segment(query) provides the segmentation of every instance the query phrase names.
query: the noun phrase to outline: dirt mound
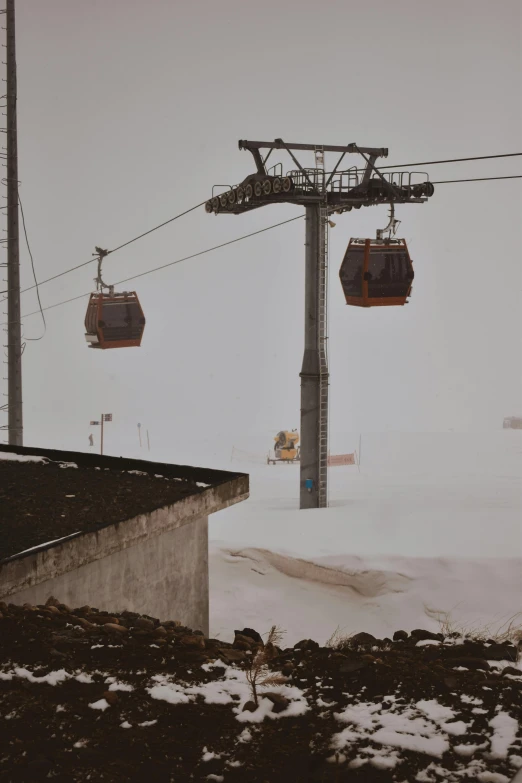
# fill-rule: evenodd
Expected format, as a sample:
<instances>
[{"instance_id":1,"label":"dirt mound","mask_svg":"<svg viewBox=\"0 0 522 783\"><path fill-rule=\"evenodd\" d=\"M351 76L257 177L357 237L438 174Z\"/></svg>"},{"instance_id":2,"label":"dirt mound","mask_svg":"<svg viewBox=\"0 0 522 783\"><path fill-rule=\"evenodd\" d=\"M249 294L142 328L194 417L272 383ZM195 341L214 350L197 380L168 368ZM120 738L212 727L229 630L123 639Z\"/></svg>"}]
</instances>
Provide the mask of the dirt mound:
<instances>
[{"instance_id":1,"label":"dirt mound","mask_svg":"<svg viewBox=\"0 0 522 783\"><path fill-rule=\"evenodd\" d=\"M507 783L522 764L522 673L514 645L441 638L423 630L397 633L395 640L378 640L361 633L331 649L306 639L291 648L271 647L269 669L282 675L277 684L259 688L259 703L254 706L246 675L250 662L262 645L258 632L248 628L236 631L234 643L207 638L176 623L130 613L107 613L87 606L74 610L52 599L45 607L0 605L0 691L2 743L0 781L111 781L263 783L341 781L380 783L387 781L479 781L483 783Z\"/></svg>"}]
</instances>

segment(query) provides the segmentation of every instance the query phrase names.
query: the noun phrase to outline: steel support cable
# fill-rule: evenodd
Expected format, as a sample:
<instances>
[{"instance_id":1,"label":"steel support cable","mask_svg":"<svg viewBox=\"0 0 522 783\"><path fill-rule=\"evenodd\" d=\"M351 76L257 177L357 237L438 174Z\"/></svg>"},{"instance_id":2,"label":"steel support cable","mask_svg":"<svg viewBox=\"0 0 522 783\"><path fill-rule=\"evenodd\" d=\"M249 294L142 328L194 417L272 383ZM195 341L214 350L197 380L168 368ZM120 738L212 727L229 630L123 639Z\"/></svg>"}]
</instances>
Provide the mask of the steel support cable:
<instances>
[{"instance_id":1,"label":"steel support cable","mask_svg":"<svg viewBox=\"0 0 522 783\"><path fill-rule=\"evenodd\" d=\"M107 255L114 253L148 235L152 233L197 209L204 205L207 202L202 202L169 219L147 231L120 245L108 251ZM67 269L36 284L21 290L21 294L25 293L45 284L61 277L96 261L98 256L94 255L87 261L81 263L71 268ZM0 293L7 293L6 290ZM0 304L5 300L0 300Z\"/></svg>"},{"instance_id":2,"label":"steel support cable","mask_svg":"<svg viewBox=\"0 0 522 783\"><path fill-rule=\"evenodd\" d=\"M255 235L272 229L301 218L305 215L301 215L286 221L281 222L252 233L221 244L197 253L169 263L160 267L155 268L118 282L114 285L118 285L159 270L207 253L233 243L238 242ZM460 179L434 182L431 184L444 184L468 182L499 180L522 178L522 175L511 175L506 176L466 179ZM86 293L43 308L44 311L75 301L89 295ZM23 318L29 317L40 312L40 309L31 313L25 314ZM128 243L136 240L156 229L148 231ZM73 269L67 270L56 277L60 276L80 267L74 267ZM94 258L79 266L83 266L97 259ZM123 245L110 252L114 252L124 246ZM46 282L56 278L49 278ZM189 212L198 207L193 207ZM172 222L174 218L166 222ZM24 292L32 289L24 289ZM207 202L202 202L200 206ZM4 322L0 325L3 325L7 322ZM42 285L42 282L37 285ZM34 288L35 286L30 287Z\"/></svg>"},{"instance_id":3,"label":"steel support cable","mask_svg":"<svg viewBox=\"0 0 522 783\"><path fill-rule=\"evenodd\" d=\"M195 258L241 241L281 226L304 218L303 214L239 237L179 259L119 281L114 285L119 285L183 262ZM90 292L88 292L43 308L44 311L50 310L60 306L89 296ZM40 313L40 309L23 315L22 319ZM7 323L5 322L0 325Z\"/></svg>"},{"instance_id":4,"label":"steel support cable","mask_svg":"<svg viewBox=\"0 0 522 783\"><path fill-rule=\"evenodd\" d=\"M508 153L501 154L433 161L427 161L418 163L400 164L375 167L380 170L384 169L408 167L478 160L522 156L522 153ZM114 253L146 236L204 205L207 200L175 216L109 251L108 254ZM22 294L34 289L39 285L43 285L70 273L91 263L96 260L95 256L84 262L46 279L36 284L23 289L20 293ZM445 181L431 184L445 184L450 181ZM453 182L463 181L465 180L450 180ZM498 179L496 178L479 178L482 179ZM6 290L0 293L7 293Z\"/></svg>"}]
</instances>

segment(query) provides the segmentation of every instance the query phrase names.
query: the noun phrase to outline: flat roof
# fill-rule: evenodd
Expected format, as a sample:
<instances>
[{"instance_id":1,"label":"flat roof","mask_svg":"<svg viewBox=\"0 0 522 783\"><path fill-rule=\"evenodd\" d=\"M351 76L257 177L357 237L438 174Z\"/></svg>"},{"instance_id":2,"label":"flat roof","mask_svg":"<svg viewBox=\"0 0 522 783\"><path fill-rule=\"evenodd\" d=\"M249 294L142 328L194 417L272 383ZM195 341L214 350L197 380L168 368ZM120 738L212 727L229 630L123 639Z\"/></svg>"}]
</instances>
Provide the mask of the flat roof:
<instances>
[{"instance_id":1,"label":"flat roof","mask_svg":"<svg viewBox=\"0 0 522 783\"><path fill-rule=\"evenodd\" d=\"M246 474L122 458L35 448L0 445L0 561L23 554L28 550L58 543L64 539L112 525L175 503L189 496L203 493L208 489L240 479L240 492L248 493L248 478Z\"/></svg>"}]
</instances>

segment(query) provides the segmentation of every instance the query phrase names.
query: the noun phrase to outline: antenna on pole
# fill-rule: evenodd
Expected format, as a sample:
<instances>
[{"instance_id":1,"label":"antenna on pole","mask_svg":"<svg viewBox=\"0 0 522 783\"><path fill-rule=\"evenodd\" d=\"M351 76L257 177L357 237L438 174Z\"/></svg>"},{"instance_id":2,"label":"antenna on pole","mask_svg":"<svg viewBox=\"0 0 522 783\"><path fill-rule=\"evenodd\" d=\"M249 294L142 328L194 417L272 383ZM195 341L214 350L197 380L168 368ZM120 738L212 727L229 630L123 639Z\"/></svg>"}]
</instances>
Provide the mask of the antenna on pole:
<instances>
[{"instance_id":1,"label":"antenna on pole","mask_svg":"<svg viewBox=\"0 0 522 783\"><path fill-rule=\"evenodd\" d=\"M6 98L7 120L7 251L8 323L7 327L8 385L8 441L10 445L23 446L22 370L22 357L20 293L19 244L18 151L17 146L17 92L15 26L15 0L6 0L7 93Z\"/></svg>"}]
</instances>

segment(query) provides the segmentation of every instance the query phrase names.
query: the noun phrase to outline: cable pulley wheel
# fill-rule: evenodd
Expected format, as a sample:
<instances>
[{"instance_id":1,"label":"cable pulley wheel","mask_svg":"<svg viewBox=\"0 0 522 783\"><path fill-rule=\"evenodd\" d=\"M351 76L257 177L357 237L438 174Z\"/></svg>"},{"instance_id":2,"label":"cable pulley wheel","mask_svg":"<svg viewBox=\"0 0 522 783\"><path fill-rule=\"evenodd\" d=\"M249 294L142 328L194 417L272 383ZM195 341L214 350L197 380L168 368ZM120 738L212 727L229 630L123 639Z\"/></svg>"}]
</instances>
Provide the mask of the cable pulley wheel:
<instances>
[{"instance_id":1,"label":"cable pulley wheel","mask_svg":"<svg viewBox=\"0 0 522 783\"><path fill-rule=\"evenodd\" d=\"M280 178L278 177L277 177L273 180L272 185L272 189L274 194L278 194L281 192L282 188L282 183Z\"/></svg>"},{"instance_id":2,"label":"cable pulley wheel","mask_svg":"<svg viewBox=\"0 0 522 783\"><path fill-rule=\"evenodd\" d=\"M213 211L217 212L219 208L220 204L219 200L217 197L213 197L211 201Z\"/></svg>"},{"instance_id":3,"label":"cable pulley wheel","mask_svg":"<svg viewBox=\"0 0 522 783\"><path fill-rule=\"evenodd\" d=\"M266 195L270 195L272 191L272 185L271 181L267 179L267 180L263 181L262 187L263 189L263 193Z\"/></svg>"},{"instance_id":4,"label":"cable pulley wheel","mask_svg":"<svg viewBox=\"0 0 522 783\"><path fill-rule=\"evenodd\" d=\"M213 206L211 201L207 201L205 204L205 211L208 213L212 213L214 210Z\"/></svg>"},{"instance_id":5,"label":"cable pulley wheel","mask_svg":"<svg viewBox=\"0 0 522 783\"><path fill-rule=\"evenodd\" d=\"M242 204L245 198L245 191L242 187L238 187L236 191L237 201L238 204Z\"/></svg>"},{"instance_id":6,"label":"cable pulley wheel","mask_svg":"<svg viewBox=\"0 0 522 783\"><path fill-rule=\"evenodd\" d=\"M227 196L229 205L233 205L236 203L237 199L237 194L235 190L232 190L228 192Z\"/></svg>"},{"instance_id":7,"label":"cable pulley wheel","mask_svg":"<svg viewBox=\"0 0 522 783\"><path fill-rule=\"evenodd\" d=\"M253 193L254 193L253 187L251 183L250 183L246 185L245 190L245 197L249 200L253 197Z\"/></svg>"},{"instance_id":8,"label":"cable pulley wheel","mask_svg":"<svg viewBox=\"0 0 522 783\"><path fill-rule=\"evenodd\" d=\"M263 187L261 182L257 181L256 181L254 185L254 195L257 197L261 197L263 193Z\"/></svg>"},{"instance_id":9,"label":"cable pulley wheel","mask_svg":"<svg viewBox=\"0 0 522 783\"><path fill-rule=\"evenodd\" d=\"M287 193L291 190L292 186L292 180L288 177L284 177L282 181L282 188L283 192Z\"/></svg>"},{"instance_id":10,"label":"cable pulley wheel","mask_svg":"<svg viewBox=\"0 0 522 783\"><path fill-rule=\"evenodd\" d=\"M226 208L228 202L227 193L223 194L219 197L219 201L222 207Z\"/></svg>"}]
</instances>

